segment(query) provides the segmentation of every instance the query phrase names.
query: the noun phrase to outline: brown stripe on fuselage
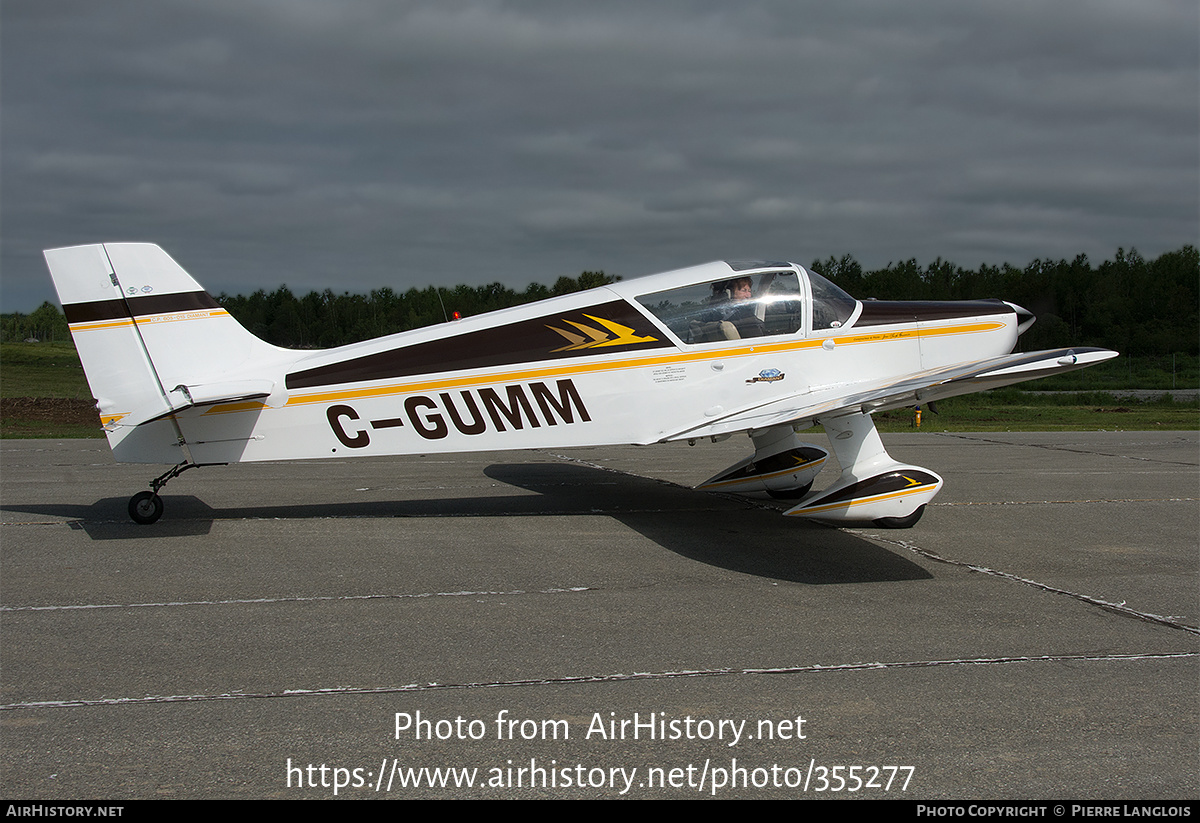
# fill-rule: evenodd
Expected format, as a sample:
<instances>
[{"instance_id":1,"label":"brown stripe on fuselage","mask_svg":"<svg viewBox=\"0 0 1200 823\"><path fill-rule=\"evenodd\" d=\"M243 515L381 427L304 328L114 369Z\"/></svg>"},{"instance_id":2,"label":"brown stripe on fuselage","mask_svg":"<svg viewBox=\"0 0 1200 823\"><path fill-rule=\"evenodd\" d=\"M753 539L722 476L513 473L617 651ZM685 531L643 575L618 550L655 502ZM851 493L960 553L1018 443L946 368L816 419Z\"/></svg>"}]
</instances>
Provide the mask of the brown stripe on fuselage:
<instances>
[{"instance_id":1,"label":"brown stripe on fuselage","mask_svg":"<svg viewBox=\"0 0 1200 823\"><path fill-rule=\"evenodd\" d=\"M854 328L865 326L893 324L1013 313L1014 309L1003 301L993 299L989 300L954 301L885 301L863 300L861 314L854 324Z\"/></svg>"},{"instance_id":2,"label":"brown stripe on fuselage","mask_svg":"<svg viewBox=\"0 0 1200 823\"><path fill-rule=\"evenodd\" d=\"M582 309L567 311L362 356L289 374L286 379L287 389L307 388L462 370L511 365L612 352L626 352L668 347L663 334L625 301L615 301ZM597 322L597 317L633 329L633 335L653 339L623 343L614 339L610 346L602 342L582 347L570 347L570 341L554 328L576 333L575 322L601 333L609 333L604 325Z\"/></svg>"}]
</instances>

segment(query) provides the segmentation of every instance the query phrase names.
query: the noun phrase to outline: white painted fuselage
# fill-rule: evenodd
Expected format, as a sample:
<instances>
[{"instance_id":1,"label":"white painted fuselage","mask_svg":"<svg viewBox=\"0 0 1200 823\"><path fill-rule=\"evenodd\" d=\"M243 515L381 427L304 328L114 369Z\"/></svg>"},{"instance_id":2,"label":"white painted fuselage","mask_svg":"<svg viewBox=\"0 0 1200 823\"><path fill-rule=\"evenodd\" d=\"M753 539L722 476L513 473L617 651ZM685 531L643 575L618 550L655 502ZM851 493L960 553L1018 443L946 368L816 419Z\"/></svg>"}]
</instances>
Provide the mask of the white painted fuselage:
<instances>
[{"instance_id":1,"label":"white painted fuselage","mask_svg":"<svg viewBox=\"0 0 1200 823\"><path fill-rule=\"evenodd\" d=\"M750 433L760 458L779 451L782 435L822 422L1010 383L1105 358L1064 352L1009 355L1031 315L1004 302L906 303L858 301L798 265L782 263L711 263L623 282L497 312L328 350L300 351L272 347L247 332L156 245L107 244L45 252L116 459L127 462L205 464L663 442Z\"/></svg>"}]
</instances>

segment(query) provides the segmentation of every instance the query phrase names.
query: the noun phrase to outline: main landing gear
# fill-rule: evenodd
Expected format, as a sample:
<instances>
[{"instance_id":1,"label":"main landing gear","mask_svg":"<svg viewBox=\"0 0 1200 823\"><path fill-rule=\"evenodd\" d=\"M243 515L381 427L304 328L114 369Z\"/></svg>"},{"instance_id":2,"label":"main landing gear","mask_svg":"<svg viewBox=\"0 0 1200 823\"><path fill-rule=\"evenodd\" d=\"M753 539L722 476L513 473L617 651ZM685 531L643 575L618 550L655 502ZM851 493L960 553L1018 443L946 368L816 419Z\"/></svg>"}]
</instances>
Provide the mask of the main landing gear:
<instances>
[{"instance_id":1,"label":"main landing gear","mask_svg":"<svg viewBox=\"0 0 1200 823\"><path fill-rule=\"evenodd\" d=\"M842 473L835 483L817 494L807 497L784 514L833 521L868 521L881 528L899 529L910 528L919 521L926 507L943 485L942 478L930 470L896 461L886 452L869 413L849 413L830 418L820 418L842 468Z\"/></svg>"},{"instance_id":2,"label":"main landing gear","mask_svg":"<svg viewBox=\"0 0 1200 823\"><path fill-rule=\"evenodd\" d=\"M128 513L132 520L141 525L148 525L157 521L163 513L164 506L158 492L170 480L187 470L201 465L188 461L183 461L160 476L150 481L151 490L139 492L131 497L128 504Z\"/></svg>"},{"instance_id":3,"label":"main landing gear","mask_svg":"<svg viewBox=\"0 0 1200 823\"><path fill-rule=\"evenodd\" d=\"M754 454L740 461L697 487L706 490L741 493L765 492L773 498L785 500L799 500L809 492L828 455L825 450L800 440L789 425L766 430L750 435L756 450Z\"/></svg>"}]
</instances>

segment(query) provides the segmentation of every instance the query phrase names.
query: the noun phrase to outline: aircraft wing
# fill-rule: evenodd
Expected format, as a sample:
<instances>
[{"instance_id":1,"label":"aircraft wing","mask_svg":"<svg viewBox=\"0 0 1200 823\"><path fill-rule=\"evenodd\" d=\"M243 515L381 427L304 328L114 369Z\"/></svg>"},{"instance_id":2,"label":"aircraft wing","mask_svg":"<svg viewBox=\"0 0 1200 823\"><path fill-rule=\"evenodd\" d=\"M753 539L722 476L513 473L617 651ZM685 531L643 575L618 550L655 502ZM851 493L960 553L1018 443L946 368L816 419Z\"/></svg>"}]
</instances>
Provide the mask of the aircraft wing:
<instances>
[{"instance_id":1,"label":"aircraft wing","mask_svg":"<svg viewBox=\"0 0 1200 823\"><path fill-rule=\"evenodd\" d=\"M662 439L675 440L786 425L811 425L823 418L831 418L846 414L870 413L923 404L946 398L990 389L1086 367L1116 357L1118 352L1104 349L1082 347L1013 354L924 371L873 383L869 381L814 388L805 394L795 395L752 408L741 410Z\"/></svg>"}]
</instances>

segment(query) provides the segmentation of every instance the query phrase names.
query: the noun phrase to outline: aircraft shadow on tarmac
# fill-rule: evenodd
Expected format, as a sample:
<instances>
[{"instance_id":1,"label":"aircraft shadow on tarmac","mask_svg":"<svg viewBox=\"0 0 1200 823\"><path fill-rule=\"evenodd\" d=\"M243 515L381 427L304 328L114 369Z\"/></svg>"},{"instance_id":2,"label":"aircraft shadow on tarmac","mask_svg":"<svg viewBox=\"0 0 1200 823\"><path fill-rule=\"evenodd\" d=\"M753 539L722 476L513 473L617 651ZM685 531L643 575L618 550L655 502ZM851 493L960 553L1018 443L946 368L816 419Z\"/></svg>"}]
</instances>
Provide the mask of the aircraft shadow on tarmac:
<instances>
[{"instance_id":1,"label":"aircraft shadow on tarmac","mask_svg":"<svg viewBox=\"0 0 1200 823\"><path fill-rule=\"evenodd\" d=\"M3 509L71 518L70 527L84 531L94 540L156 539L208 534L214 521L252 519L559 516L609 516L667 550L694 561L742 573L813 585L929 579L933 576L918 564L841 529L781 516L778 508L730 495L713 495L670 483L576 464L548 463L492 464L483 470L488 478L536 493L373 501L263 505L214 508L196 496L163 494L167 512L158 523L143 527L129 521L125 511L127 498L107 497L89 505L5 504Z\"/></svg>"}]
</instances>

